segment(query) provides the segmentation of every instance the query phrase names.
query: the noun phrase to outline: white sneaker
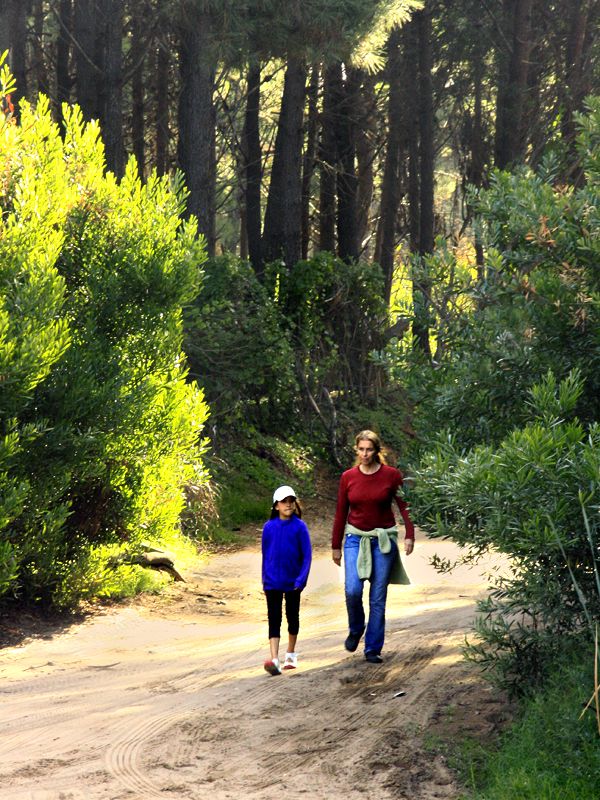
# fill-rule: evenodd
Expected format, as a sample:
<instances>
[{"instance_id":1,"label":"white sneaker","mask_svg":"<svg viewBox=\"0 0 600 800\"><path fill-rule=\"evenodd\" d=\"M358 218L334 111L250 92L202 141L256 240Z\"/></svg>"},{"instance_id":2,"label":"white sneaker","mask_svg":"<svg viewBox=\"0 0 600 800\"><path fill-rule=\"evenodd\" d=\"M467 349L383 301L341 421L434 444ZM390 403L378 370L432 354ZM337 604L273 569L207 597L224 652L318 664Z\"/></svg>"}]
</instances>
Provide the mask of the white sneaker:
<instances>
[{"instance_id":1,"label":"white sneaker","mask_svg":"<svg viewBox=\"0 0 600 800\"><path fill-rule=\"evenodd\" d=\"M287 652L285 658L284 664L283 666L283 670L289 670L297 668L297 654Z\"/></svg>"},{"instance_id":2,"label":"white sneaker","mask_svg":"<svg viewBox=\"0 0 600 800\"><path fill-rule=\"evenodd\" d=\"M274 659L270 659L264 662L264 668L268 673L272 675L276 675L281 674L281 669L279 663L279 659L275 658Z\"/></svg>"}]
</instances>

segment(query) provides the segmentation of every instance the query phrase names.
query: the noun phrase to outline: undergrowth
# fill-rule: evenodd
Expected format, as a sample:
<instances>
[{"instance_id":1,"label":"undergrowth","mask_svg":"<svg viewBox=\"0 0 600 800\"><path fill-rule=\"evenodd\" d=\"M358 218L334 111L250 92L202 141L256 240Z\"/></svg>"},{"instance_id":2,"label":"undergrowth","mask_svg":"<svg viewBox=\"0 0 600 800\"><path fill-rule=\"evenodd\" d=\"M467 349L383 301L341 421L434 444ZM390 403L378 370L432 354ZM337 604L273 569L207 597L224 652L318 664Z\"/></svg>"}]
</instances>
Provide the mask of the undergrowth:
<instances>
[{"instance_id":1,"label":"undergrowth","mask_svg":"<svg viewBox=\"0 0 600 800\"><path fill-rule=\"evenodd\" d=\"M580 719L581 712L593 693L593 654L587 647L580 652L571 654L553 672L542 691L523 701L518 721L502 736L498 750L489 751L470 742L466 744L459 759L463 780L470 788L461 800L595 800L599 797L598 780L600 773L600 737L593 707Z\"/></svg>"},{"instance_id":2,"label":"undergrowth","mask_svg":"<svg viewBox=\"0 0 600 800\"><path fill-rule=\"evenodd\" d=\"M199 498L198 503L189 502L185 526L187 534L196 540L200 546L236 543L239 538L237 533L243 525L251 523L262 523L267 520L271 509L273 491L281 484L291 484L301 499L314 495L314 478L315 458L308 445L288 442L278 438L259 435L250 430L242 437L223 443L205 459L212 477L210 484L213 492L212 503L208 505L205 497Z\"/></svg>"}]
</instances>

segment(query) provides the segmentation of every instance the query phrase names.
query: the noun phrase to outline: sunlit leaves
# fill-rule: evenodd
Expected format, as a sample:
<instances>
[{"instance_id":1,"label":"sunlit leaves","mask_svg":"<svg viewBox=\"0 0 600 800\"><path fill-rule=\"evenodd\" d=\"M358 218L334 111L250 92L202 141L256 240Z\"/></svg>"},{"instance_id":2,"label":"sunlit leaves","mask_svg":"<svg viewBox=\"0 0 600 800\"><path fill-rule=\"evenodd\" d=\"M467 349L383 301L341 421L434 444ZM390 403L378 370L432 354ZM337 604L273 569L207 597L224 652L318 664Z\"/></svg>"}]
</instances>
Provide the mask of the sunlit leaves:
<instances>
[{"instance_id":1,"label":"sunlit leaves","mask_svg":"<svg viewBox=\"0 0 600 800\"><path fill-rule=\"evenodd\" d=\"M5 126L0 142L2 185L0 243L0 594L10 592L32 600L66 605L103 590L107 553L103 547L136 549L147 536L157 543L174 533L183 504L182 487L187 479L197 474L203 447L199 437L209 411L198 388L186 380L186 363L182 351L182 306L197 294L205 252L194 220L180 220L185 198L180 175L171 180L153 175L142 185L132 159L121 182L106 170L98 125L84 122L79 109L64 107L64 139L52 119L48 100L41 96L35 108L22 101L20 125Z\"/></svg>"}]
</instances>

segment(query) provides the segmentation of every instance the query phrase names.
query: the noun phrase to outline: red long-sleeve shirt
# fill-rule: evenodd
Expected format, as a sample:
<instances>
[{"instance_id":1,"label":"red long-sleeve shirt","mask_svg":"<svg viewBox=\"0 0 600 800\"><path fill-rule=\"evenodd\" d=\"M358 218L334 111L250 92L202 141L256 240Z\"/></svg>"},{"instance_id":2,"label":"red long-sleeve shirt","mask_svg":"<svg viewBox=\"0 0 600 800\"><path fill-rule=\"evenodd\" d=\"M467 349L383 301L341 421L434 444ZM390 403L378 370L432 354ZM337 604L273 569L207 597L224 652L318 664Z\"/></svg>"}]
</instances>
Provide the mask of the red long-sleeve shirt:
<instances>
[{"instance_id":1,"label":"red long-sleeve shirt","mask_svg":"<svg viewBox=\"0 0 600 800\"><path fill-rule=\"evenodd\" d=\"M332 549L340 549L344 533L346 521L361 530L366 531L379 527L388 528L396 524L392 504L395 499L405 526L405 538L414 538L414 527L409 515L407 502L397 496L397 491L404 481L399 469L383 464L375 473L365 474L356 466L344 472L341 477L339 486L337 504L332 536Z\"/></svg>"}]
</instances>

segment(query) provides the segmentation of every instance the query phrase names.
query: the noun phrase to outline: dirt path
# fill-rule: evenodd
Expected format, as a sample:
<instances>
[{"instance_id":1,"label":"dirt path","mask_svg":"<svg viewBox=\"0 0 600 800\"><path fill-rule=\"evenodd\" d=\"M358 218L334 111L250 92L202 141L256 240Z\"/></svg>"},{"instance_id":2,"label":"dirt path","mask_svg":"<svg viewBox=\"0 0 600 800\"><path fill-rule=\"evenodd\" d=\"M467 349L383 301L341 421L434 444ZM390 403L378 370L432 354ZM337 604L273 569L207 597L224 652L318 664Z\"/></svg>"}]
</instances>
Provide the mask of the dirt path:
<instances>
[{"instance_id":1,"label":"dirt path","mask_svg":"<svg viewBox=\"0 0 600 800\"><path fill-rule=\"evenodd\" d=\"M361 800L457 798L461 790L444 759L424 747L429 740L488 735L505 715L504 703L461 661L460 648L473 616L474 601L482 589L481 570L462 570L449 579L440 578L427 563L433 551L451 556L453 546L420 541L406 565L413 585L390 588L384 665L368 665L360 655L344 652L345 614L340 573L328 556L329 520L306 514L315 545L315 560L301 610L300 669L272 678L261 669L266 653L266 614L259 584L258 528L245 531L249 544L242 552L216 556L159 600L151 598L108 610L62 632L0 651L0 797L4 800L147 800L151 798L263 800L285 791L291 797Z\"/></svg>"}]
</instances>

